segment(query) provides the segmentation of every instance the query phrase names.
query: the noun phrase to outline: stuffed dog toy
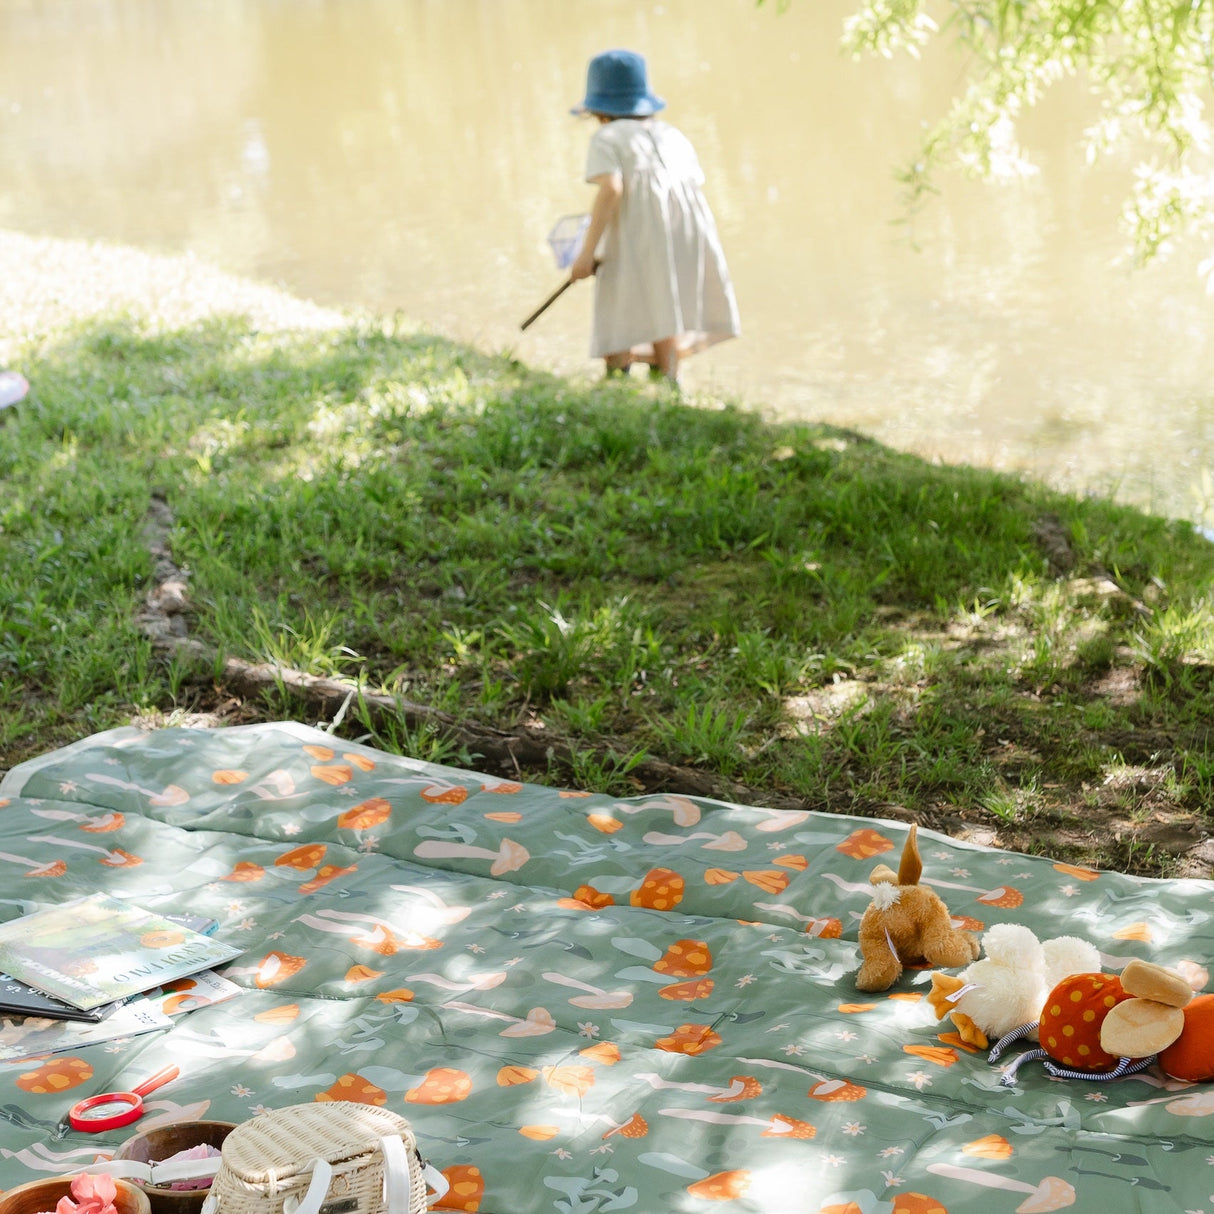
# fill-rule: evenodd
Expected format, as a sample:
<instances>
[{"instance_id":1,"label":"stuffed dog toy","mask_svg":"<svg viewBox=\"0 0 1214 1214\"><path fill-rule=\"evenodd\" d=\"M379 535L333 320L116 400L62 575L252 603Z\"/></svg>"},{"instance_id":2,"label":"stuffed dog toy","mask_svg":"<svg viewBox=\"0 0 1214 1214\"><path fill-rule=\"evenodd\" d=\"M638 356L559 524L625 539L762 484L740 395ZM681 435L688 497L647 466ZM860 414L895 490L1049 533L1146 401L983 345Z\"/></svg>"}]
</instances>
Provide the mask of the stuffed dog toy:
<instances>
[{"instance_id":1,"label":"stuffed dog toy","mask_svg":"<svg viewBox=\"0 0 1214 1214\"><path fill-rule=\"evenodd\" d=\"M905 965L925 963L932 966L950 968L964 966L978 958L980 949L976 935L953 928L945 902L933 891L919 884L923 866L917 845L917 826L911 825L897 873L882 863L871 872L870 882L874 887L873 899L862 918L859 930L859 942L863 963L856 977L857 989L868 992L884 991L898 980Z\"/></svg>"}]
</instances>

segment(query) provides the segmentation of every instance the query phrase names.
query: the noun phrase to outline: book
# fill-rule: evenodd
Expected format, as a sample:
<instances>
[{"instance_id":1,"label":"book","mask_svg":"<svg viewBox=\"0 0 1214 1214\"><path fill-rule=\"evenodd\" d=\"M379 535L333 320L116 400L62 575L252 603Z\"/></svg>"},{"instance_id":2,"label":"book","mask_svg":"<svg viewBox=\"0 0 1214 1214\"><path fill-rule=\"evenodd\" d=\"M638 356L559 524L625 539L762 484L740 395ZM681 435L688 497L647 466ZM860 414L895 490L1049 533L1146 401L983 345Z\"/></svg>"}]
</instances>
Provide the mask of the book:
<instances>
[{"instance_id":1,"label":"book","mask_svg":"<svg viewBox=\"0 0 1214 1214\"><path fill-rule=\"evenodd\" d=\"M13 1014L65 1020L98 1022L116 1007L116 1002L85 1011L45 994L7 974L0 974L0 1014Z\"/></svg>"},{"instance_id":2,"label":"book","mask_svg":"<svg viewBox=\"0 0 1214 1214\"><path fill-rule=\"evenodd\" d=\"M54 1020L31 1016L9 1019L0 1017L0 1063L14 1062L77 1049L102 1042L117 1040L172 1026L172 1020L156 1002L138 998L120 1006L99 1023Z\"/></svg>"},{"instance_id":3,"label":"book","mask_svg":"<svg viewBox=\"0 0 1214 1214\"><path fill-rule=\"evenodd\" d=\"M170 981L227 963L243 951L130 903L102 894L96 894L0 924L0 970L44 993L85 1011L158 987Z\"/></svg>"},{"instance_id":4,"label":"book","mask_svg":"<svg viewBox=\"0 0 1214 1214\"><path fill-rule=\"evenodd\" d=\"M143 997L170 1017L225 1001L242 993L244 988L212 971L203 971L168 983Z\"/></svg>"}]
</instances>

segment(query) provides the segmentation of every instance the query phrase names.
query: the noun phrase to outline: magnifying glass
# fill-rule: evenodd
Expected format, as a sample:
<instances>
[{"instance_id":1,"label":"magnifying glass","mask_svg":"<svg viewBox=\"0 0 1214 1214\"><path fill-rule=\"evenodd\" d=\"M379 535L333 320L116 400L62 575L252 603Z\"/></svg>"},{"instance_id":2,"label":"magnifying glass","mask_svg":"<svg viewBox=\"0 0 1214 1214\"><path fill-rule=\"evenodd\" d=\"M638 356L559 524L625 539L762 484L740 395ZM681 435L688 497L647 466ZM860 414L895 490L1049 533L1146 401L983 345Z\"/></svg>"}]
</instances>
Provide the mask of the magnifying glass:
<instances>
[{"instance_id":1,"label":"magnifying glass","mask_svg":"<svg viewBox=\"0 0 1214 1214\"><path fill-rule=\"evenodd\" d=\"M81 1100L71 1107L67 1118L72 1129L85 1132L101 1132L123 1127L140 1118L144 1112L143 1097L178 1077L180 1071L176 1065L169 1065L129 1091L107 1092Z\"/></svg>"}]
</instances>

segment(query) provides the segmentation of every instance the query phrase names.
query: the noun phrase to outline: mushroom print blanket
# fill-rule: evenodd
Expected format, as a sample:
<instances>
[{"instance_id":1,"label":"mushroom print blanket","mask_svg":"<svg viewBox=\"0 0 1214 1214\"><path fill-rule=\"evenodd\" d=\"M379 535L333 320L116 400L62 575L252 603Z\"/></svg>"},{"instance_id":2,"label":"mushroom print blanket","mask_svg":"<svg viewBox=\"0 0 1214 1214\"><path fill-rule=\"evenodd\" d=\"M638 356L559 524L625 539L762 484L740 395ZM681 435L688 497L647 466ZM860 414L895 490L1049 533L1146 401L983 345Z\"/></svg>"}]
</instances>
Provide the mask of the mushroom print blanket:
<instances>
[{"instance_id":1,"label":"mushroom print blanket","mask_svg":"<svg viewBox=\"0 0 1214 1214\"><path fill-rule=\"evenodd\" d=\"M928 1006L929 972L912 969L876 996L856 991L857 924L872 895L868 875L879 861L896 863L908 830L899 822L766 809L669 794L624 798L524 784L384 753L287 723L214 730L121 730L99 735L13 769L0 786L0 920L99 891L154 911L216 918L218 939L244 950L220 971L241 993L176 1016L156 1031L0 1063L0 1189L63 1173L115 1152L134 1132L189 1118L242 1122L265 1110L312 1101L365 1101L408 1117L423 1152L451 1185L437 1208L495 1214L704 1213L741 1214L1006 1214L1039 1210L1209 1212L1214 1201L1214 1085L1175 1083L1155 1068L1107 1083L1050 1077L1038 1064L1023 1065L1005 1087L995 1066ZM1178 969L1203 987L1214 940L1210 883L1137 879L964 844L920 830L924 878L965 928L1021 923L1043 938L1072 933L1094 944L1108 973L1139 957ZM64 1128L68 1106L85 1096L131 1088L172 1062L181 1076L146 1097L143 1120L123 1129L87 1134Z\"/></svg>"}]
</instances>

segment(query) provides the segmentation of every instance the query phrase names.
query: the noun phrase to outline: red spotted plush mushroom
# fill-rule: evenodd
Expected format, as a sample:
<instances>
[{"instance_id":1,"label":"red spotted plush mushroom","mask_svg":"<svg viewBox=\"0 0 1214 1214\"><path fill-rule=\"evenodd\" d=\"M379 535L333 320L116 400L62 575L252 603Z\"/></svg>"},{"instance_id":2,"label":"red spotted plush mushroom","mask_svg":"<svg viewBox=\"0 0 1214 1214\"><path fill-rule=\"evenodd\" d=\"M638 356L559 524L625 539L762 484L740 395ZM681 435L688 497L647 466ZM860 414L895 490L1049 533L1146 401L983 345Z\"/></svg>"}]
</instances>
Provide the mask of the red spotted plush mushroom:
<instances>
[{"instance_id":1,"label":"red spotted plush mushroom","mask_svg":"<svg viewBox=\"0 0 1214 1214\"><path fill-rule=\"evenodd\" d=\"M1047 997L1038 1028L1040 1048L1022 1055L1005 1070L1001 1083L1011 1087L1017 1069L1023 1062L1039 1059L1055 1077L1107 1079L1137 1072L1167 1054L1174 1069L1163 1068L1176 1077L1199 1081L1214 1078L1214 1052L1207 1047L1214 1003L1188 1014L1193 992L1183 975L1151 963L1132 959L1119 976L1097 973L1073 975L1059 983ZM995 1061L1001 1050L997 1047L989 1057ZM1186 1029L1194 1033L1191 1046Z\"/></svg>"}]
</instances>

